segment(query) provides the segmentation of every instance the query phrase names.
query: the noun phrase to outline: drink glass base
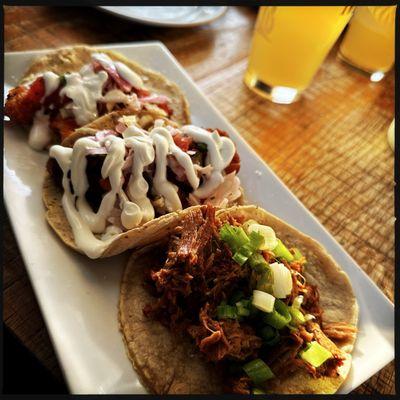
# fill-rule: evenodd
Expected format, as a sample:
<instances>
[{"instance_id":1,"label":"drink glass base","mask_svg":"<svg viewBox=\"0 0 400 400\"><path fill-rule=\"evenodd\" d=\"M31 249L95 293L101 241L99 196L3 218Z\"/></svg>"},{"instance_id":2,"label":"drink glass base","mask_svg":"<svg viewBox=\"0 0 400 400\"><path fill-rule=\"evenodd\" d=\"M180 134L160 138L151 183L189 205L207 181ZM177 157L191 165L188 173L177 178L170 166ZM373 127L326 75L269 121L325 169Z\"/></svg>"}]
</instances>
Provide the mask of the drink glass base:
<instances>
[{"instance_id":1,"label":"drink glass base","mask_svg":"<svg viewBox=\"0 0 400 400\"><path fill-rule=\"evenodd\" d=\"M348 66L360 73L366 76L368 76L371 82L378 82L382 80L385 76L387 71L379 70L370 70L358 65L343 55L340 51L337 54L338 59L345 63Z\"/></svg>"},{"instance_id":2,"label":"drink glass base","mask_svg":"<svg viewBox=\"0 0 400 400\"><path fill-rule=\"evenodd\" d=\"M290 104L298 100L300 97L301 92L297 89L289 87L281 86L271 86L255 77L250 78L246 73L244 81L248 88L254 92L262 97L267 99L275 103L282 104Z\"/></svg>"}]
</instances>

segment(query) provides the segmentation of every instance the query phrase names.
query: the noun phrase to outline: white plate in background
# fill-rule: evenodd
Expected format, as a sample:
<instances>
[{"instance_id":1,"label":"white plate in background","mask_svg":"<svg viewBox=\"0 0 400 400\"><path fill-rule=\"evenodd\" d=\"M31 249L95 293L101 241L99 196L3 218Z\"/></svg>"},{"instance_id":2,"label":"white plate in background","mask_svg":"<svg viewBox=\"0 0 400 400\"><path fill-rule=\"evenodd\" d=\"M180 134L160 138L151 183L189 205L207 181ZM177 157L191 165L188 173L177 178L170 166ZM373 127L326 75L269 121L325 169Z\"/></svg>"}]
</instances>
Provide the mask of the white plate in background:
<instances>
[{"instance_id":1,"label":"white plate in background","mask_svg":"<svg viewBox=\"0 0 400 400\"><path fill-rule=\"evenodd\" d=\"M51 230L45 220L41 192L47 155L33 150L27 145L27 133L16 127L11 127L5 122L4 137L4 195L8 213L30 278L54 346L71 392L76 394L103 393L145 393L127 357L118 325L117 312L120 279L128 254L101 260L91 260L68 249ZM394 358L394 310L393 305L311 213L306 209L200 91L165 46L157 42L148 42L139 44L98 46L115 50L145 66L159 71L179 85L185 93L190 103L193 123L203 126L218 127L228 132L236 144L242 161L239 175L249 200L265 208L320 242L349 275L360 307L359 331L353 355L353 365L349 376L338 393L348 393L381 369ZM5 95L21 76L34 56L42 54L46 51L5 53Z\"/></svg>"},{"instance_id":2,"label":"white plate in background","mask_svg":"<svg viewBox=\"0 0 400 400\"><path fill-rule=\"evenodd\" d=\"M191 27L201 25L212 22L223 15L227 11L228 6L99 6L99 8L116 16L122 17L129 20L149 25L163 26L168 27Z\"/></svg>"}]
</instances>

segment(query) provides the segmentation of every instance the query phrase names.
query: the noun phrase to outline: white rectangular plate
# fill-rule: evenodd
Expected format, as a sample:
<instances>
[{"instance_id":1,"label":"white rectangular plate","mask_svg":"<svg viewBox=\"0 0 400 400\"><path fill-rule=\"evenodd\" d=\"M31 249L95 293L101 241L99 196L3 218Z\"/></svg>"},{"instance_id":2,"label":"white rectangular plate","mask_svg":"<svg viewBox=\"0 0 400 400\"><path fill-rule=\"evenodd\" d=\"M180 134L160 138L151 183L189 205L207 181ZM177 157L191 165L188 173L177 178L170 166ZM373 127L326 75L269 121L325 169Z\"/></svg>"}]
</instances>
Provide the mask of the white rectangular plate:
<instances>
[{"instance_id":1,"label":"white rectangular plate","mask_svg":"<svg viewBox=\"0 0 400 400\"><path fill-rule=\"evenodd\" d=\"M117 320L117 307L121 274L128 254L105 260L90 260L66 248L46 224L41 197L41 190L47 155L33 150L27 145L27 133L20 129L5 125L4 197L13 228L41 309L71 392L79 394L100 393L145 393L126 355ZM187 96L191 107L193 123L203 126L218 127L227 131L235 142L242 160L240 175L248 200L265 208L319 241L349 275L360 307L359 332L353 356L353 369L339 393L347 393L358 386L382 368L394 358L394 312L393 305L309 211L294 196L198 89L191 79L166 48L161 43L149 42L144 44L101 46L113 49L152 69L159 71L179 85ZM5 95L23 74L33 57L44 51L5 53Z\"/></svg>"}]
</instances>

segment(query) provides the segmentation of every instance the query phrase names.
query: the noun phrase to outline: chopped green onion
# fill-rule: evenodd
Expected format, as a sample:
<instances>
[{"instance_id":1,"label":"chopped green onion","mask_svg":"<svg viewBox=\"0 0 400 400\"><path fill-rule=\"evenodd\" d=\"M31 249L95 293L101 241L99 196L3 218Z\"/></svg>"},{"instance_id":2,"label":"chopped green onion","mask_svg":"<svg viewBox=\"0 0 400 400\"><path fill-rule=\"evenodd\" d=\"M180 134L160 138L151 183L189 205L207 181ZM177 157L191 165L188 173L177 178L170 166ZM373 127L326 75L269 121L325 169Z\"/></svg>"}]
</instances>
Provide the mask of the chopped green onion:
<instances>
[{"instance_id":1,"label":"chopped green onion","mask_svg":"<svg viewBox=\"0 0 400 400\"><path fill-rule=\"evenodd\" d=\"M263 237L259 234L255 232L252 232L248 237L248 242L242 245L235 253L232 258L240 265L243 265L254 252L258 249L261 244L263 240Z\"/></svg>"},{"instance_id":2,"label":"chopped green onion","mask_svg":"<svg viewBox=\"0 0 400 400\"><path fill-rule=\"evenodd\" d=\"M232 251L235 252L242 246L250 241L249 238L245 232L241 227L237 227L229 225L230 224L226 224L221 227L220 232L220 236L222 240L226 242Z\"/></svg>"},{"instance_id":3,"label":"chopped green onion","mask_svg":"<svg viewBox=\"0 0 400 400\"><path fill-rule=\"evenodd\" d=\"M293 283L291 274L290 270L280 263L275 262L275 263L270 264L270 268L272 272L273 278L273 295L278 298L286 298L291 292L293 287Z\"/></svg>"},{"instance_id":4,"label":"chopped green onion","mask_svg":"<svg viewBox=\"0 0 400 400\"><path fill-rule=\"evenodd\" d=\"M276 257L284 258L285 260L290 262L294 260L294 257L280 239L277 239L278 244L277 245L272 251Z\"/></svg>"},{"instance_id":5,"label":"chopped green onion","mask_svg":"<svg viewBox=\"0 0 400 400\"><path fill-rule=\"evenodd\" d=\"M252 390L252 394L255 395L261 395L266 394L266 392L259 388L255 388Z\"/></svg>"},{"instance_id":6,"label":"chopped green onion","mask_svg":"<svg viewBox=\"0 0 400 400\"><path fill-rule=\"evenodd\" d=\"M272 312L266 313L263 317L263 321L269 325L277 329L281 329L285 327L285 326L289 324L292 318L288 306L280 300L276 298L273 311Z\"/></svg>"},{"instance_id":7,"label":"chopped green onion","mask_svg":"<svg viewBox=\"0 0 400 400\"><path fill-rule=\"evenodd\" d=\"M294 260L296 260L297 261L302 259L303 257L302 253L296 248L294 248L293 251Z\"/></svg>"},{"instance_id":8,"label":"chopped green onion","mask_svg":"<svg viewBox=\"0 0 400 400\"><path fill-rule=\"evenodd\" d=\"M259 290L254 290L253 292L253 296L252 303L256 308L267 313L268 313L272 312L274 308L275 299L276 298L269 294L270 293L263 292Z\"/></svg>"},{"instance_id":9,"label":"chopped green onion","mask_svg":"<svg viewBox=\"0 0 400 400\"><path fill-rule=\"evenodd\" d=\"M245 317L250 315L249 304L246 300L244 300L236 303L237 315L240 317Z\"/></svg>"},{"instance_id":10,"label":"chopped green onion","mask_svg":"<svg viewBox=\"0 0 400 400\"><path fill-rule=\"evenodd\" d=\"M265 292L272 294L273 282L272 278L272 274L270 270L266 270L257 281L256 289Z\"/></svg>"},{"instance_id":11,"label":"chopped green onion","mask_svg":"<svg viewBox=\"0 0 400 400\"><path fill-rule=\"evenodd\" d=\"M238 316L237 315L236 308L237 307L224 304L217 306L217 315L218 319L237 319Z\"/></svg>"},{"instance_id":12,"label":"chopped green onion","mask_svg":"<svg viewBox=\"0 0 400 400\"><path fill-rule=\"evenodd\" d=\"M249 258L249 263L251 268L258 273L264 272L264 271L268 270L269 265L266 261L264 257L260 253L256 252Z\"/></svg>"},{"instance_id":13,"label":"chopped green onion","mask_svg":"<svg viewBox=\"0 0 400 400\"><path fill-rule=\"evenodd\" d=\"M275 329L270 326L266 325L261 331L261 335L264 340L264 343L268 345L268 346L272 346L279 342L280 338L279 332Z\"/></svg>"},{"instance_id":14,"label":"chopped green onion","mask_svg":"<svg viewBox=\"0 0 400 400\"><path fill-rule=\"evenodd\" d=\"M305 321L308 321L316 319L316 317L314 315L310 314L306 314L304 315Z\"/></svg>"},{"instance_id":15,"label":"chopped green onion","mask_svg":"<svg viewBox=\"0 0 400 400\"><path fill-rule=\"evenodd\" d=\"M306 322L305 318L302 312L297 308L293 308L293 306L289 308L290 313L292 317L292 322L293 322L295 326L303 324Z\"/></svg>"},{"instance_id":16,"label":"chopped green onion","mask_svg":"<svg viewBox=\"0 0 400 400\"><path fill-rule=\"evenodd\" d=\"M256 359L244 364L243 368L246 373L255 384L263 384L266 380L274 378L274 374L265 362L260 359Z\"/></svg>"},{"instance_id":17,"label":"chopped green onion","mask_svg":"<svg viewBox=\"0 0 400 400\"><path fill-rule=\"evenodd\" d=\"M248 259L248 257L241 253L237 252L232 256L232 258L235 262L241 266L246 263L246 262Z\"/></svg>"},{"instance_id":18,"label":"chopped green onion","mask_svg":"<svg viewBox=\"0 0 400 400\"><path fill-rule=\"evenodd\" d=\"M332 353L317 342L313 341L314 342L309 343L307 348L300 353L300 357L305 361L317 368L321 365L327 360L332 358Z\"/></svg>"},{"instance_id":19,"label":"chopped green onion","mask_svg":"<svg viewBox=\"0 0 400 400\"><path fill-rule=\"evenodd\" d=\"M278 243L274 230L270 227L268 226L255 223L250 225L247 230L248 233L256 232L260 234L263 238L263 242L259 248L261 250L273 250L278 244Z\"/></svg>"}]
</instances>

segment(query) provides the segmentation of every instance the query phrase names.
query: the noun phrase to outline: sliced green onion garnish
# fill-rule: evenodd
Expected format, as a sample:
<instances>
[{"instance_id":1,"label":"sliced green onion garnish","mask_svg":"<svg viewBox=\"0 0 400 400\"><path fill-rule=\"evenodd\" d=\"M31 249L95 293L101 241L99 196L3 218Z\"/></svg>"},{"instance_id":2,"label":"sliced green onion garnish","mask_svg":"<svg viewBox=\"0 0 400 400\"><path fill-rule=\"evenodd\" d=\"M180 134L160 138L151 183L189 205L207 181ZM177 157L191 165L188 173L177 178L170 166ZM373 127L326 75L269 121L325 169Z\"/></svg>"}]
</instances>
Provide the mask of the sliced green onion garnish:
<instances>
[{"instance_id":1,"label":"sliced green onion garnish","mask_svg":"<svg viewBox=\"0 0 400 400\"><path fill-rule=\"evenodd\" d=\"M293 287L293 283L291 274L290 270L280 263L275 262L275 263L270 264L270 270L272 271L273 279L273 295L278 298L286 298L291 292Z\"/></svg>"},{"instance_id":2,"label":"sliced green onion garnish","mask_svg":"<svg viewBox=\"0 0 400 400\"><path fill-rule=\"evenodd\" d=\"M300 357L305 361L317 368L324 363L328 359L332 358L332 353L317 342L313 341L314 342L309 343L308 347L300 353Z\"/></svg>"},{"instance_id":3,"label":"sliced green onion garnish","mask_svg":"<svg viewBox=\"0 0 400 400\"><path fill-rule=\"evenodd\" d=\"M275 298L276 297L274 297L268 293L258 290L254 290L253 292L253 296L252 303L256 308L267 313L268 313L272 312L274 308Z\"/></svg>"},{"instance_id":4,"label":"sliced green onion garnish","mask_svg":"<svg viewBox=\"0 0 400 400\"><path fill-rule=\"evenodd\" d=\"M274 378L274 374L265 362L260 359L255 359L244 365L243 368L246 373L255 384L263 384L266 380Z\"/></svg>"},{"instance_id":5,"label":"sliced green onion garnish","mask_svg":"<svg viewBox=\"0 0 400 400\"><path fill-rule=\"evenodd\" d=\"M240 265L243 265L252 255L259 247L263 240L263 237L259 234L255 232L252 232L248 237L248 242L247 242L240 247L235 253L232 258Z\"/></svg>"},{"instance_id":6,"label":"sliced green onion garnish","mask_svg":"<svg viewBox=\"0 0 400 400\"><path fill-rule=\"evenodd\" d=\"M247 233L255 232L259 233L263 238L263 242L261 244L259 248L261 250L273 250L278 244L278 243L274 230L270 227L268 226L255 223L256 224L251 224L247 229Z\"/></svg>"},{"instance_id":7,"label":"sliced green onion garnish","mask_svg":"<svg viewBox=\"0 0 400 400\"><path fill-rule=\"evenodd\" d=\"M280 239L277 239L278 243L278 245L272 250L275 256L277 257L284 258L285 260L290 262L294 260L294 257Z\"/></svg>"},{"instance_id":8,"label":"sliced green onion garnish","mask_svg":"<svg viewBox=\"0 0 400 400\"><path fill-rule=\"evenodd\" d=\"M293 249L293 254L294 260L298 261L299 260L303 258L303 256L300 251L296 248Z\"/></svg>"},{"instance_id":9,"label":"sliced green onion garnish","mask_svg":"<svg viewBox=\"0 0 400 400\"><path fill-rule=\"evenodd\" d=\"M276 298L273 311L265 314L263 317L263 321L269 325L277 329L281 329L285 327L285 326L289 324L292 318L288 306L280 300Z\"/></svg>"},{"instance_id":10,"label":"sliced green onion garnish","mask_svg":"<svg viewBox=\"0 0 400 400\"><path fill-rule=\"evenodd\" d=\"M264 271L268 270L269 265L266 261L262 254L255 252L249 259L249 263L251 268L258 273L264 272Z\"/></svg>"},{"instance_id":11,"label":"sliced green onion garnish","mask_svg":"<svg viewBox=\"0 0 400 400\"><path fill-rule=\"evenodd\" d=\"M232 226L228 224L226 224L221 227L220 232L220 236L222 240L226 242L232 251L235 252L242 246L250 241L247 235L243 229L239 227Z\"/></svg>"},{"instance_id":12,"label":"sliced green onion garnish","mask_svg":"<svg viewBox=\"0 0 400 400\"><path fill-rule=\"evenodd\" d=\"M236 305L237 315L240 317L245 317L250 315L249 303L245 300L244 300L236 303Z\"/></svg>"},{"instance_id":13,"label":"sliced green onion garnish","mask_svg":"<svg viewBox=\"0 0 400 400\"><path fill-rule=\"evenodd\" d=\"M223 305L219 305L217 308L217 315L218 319L237 319L238 316L237 315L236 308L237 307L224 304Z\"/></svg>"},{"instance_id":14,"label":"sliced green onion garnish","mask_svg":"<svg viewBox=\"0 0 400 400\"><path fill-rule=\"evenodd\" d=\"M252 390L252 394L255 395L261 395L266 394L266 392L259 388L255 388Z\"/></svg>"},{"instance_id":15,"label":"sliced green onion garnish","mask_svg":"<svg viewBox=\"0 0 400 400\"><path fill-rule=\"evenodd\" d=\"M278 330L275 329L270 326L266 325L261 331L261 335L264 340L264 343L270 346L272 346L279 342L280 336Z\"/></svg>"},{"instance_id":16,"label":"sliced green onion garnish","mask_svg":"<svg viewBox=\"0 0 400 400\"><path fill-rule=\"evenodd\" d=\"M242 265L248 260L248 257L245 255L239 252L236 252L232 257L232 258L237 264Z\"/></svg>"},{"instance_id":17,"label":"sliced green onion garnish","mask_svg":"<svg viewBox=\"0 0 400 400\"><path fill-rule=\"evenodd\" d=\"M257 282L256 289L265 292L272 294L272 281L271 274L270 272L266 272L259 278Z\"/></svg>"},{"instance_id":18,"label":"sliced green onion garnish","mask_svg":"<svg viewBox=\"0 0 400 400\"><path fill-rule=\"evenodd\" d=\"M298 325L304 324L306 321L304 316L302 312L297 308L293 308L293 306L288 308L292 317L292 323L297 326Z\"/></svg>"}]
</instances>

